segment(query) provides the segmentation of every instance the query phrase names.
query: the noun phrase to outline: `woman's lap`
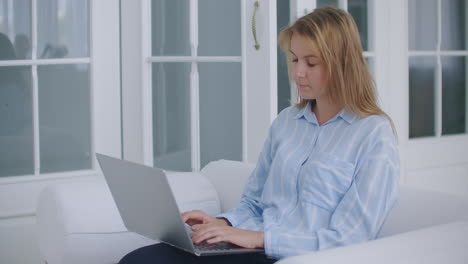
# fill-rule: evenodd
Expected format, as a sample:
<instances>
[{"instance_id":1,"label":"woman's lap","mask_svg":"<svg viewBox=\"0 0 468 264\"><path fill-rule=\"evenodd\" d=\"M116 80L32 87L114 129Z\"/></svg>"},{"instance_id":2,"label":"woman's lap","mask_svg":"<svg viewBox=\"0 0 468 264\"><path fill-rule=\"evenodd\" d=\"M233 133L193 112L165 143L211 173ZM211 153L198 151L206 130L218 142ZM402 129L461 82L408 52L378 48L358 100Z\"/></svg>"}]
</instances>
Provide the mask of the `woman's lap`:
<instances>
[{"instance_id":1,"label":"woman's lap","mask_svg":"<svg viewBox=\"0 0 468 264\"><path fill-rule=\"evenodd\" d=\"M251 263L273 263L274 261L270 259L267 259L265 255L257 253L213 256L209 256L199 257L187 252L178 249L168 245L160 243L140 248L128 254L120 260L119 264L155 264L159 263L163 264L168 263L175 264L179 263L200 264L223 263L223 264L236 263L248 264Z\"/></svg>"}]
</instances>

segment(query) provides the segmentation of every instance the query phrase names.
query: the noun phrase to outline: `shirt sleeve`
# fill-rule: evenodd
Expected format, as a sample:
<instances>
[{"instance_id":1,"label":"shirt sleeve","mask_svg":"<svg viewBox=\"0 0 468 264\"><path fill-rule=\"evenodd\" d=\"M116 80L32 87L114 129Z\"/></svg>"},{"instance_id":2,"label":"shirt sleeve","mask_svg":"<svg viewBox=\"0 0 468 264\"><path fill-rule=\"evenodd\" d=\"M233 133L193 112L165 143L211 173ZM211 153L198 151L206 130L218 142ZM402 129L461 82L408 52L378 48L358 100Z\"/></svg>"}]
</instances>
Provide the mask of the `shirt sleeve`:
<instances>
[{"instance_id":1,"label":"shirt sleeve","mask_svg":"<svg viewBox=\"0 0 468 264\"><path fill-rule=\"evenodd\" d=\"M356 165L355 176L351 185L333 212L327 228L319 229L312 233L294 233L274 226L265 231L265 249L267 254L273 257L280 258L336 247L362 242L376 238L387 215L397 200L399 188L399 156L395 139L390 127L390 132L386 129L386 136L381 133L374 139L369 148Z\"/></svg>"},{"instance_id":2,"label":"shirt sleeve","mask_svg":"<svg viewBox=\"0 0 468 264\"><path fill-rule=\"evenodd\" d=\"M240 203L236 208L234 208L223 214L219 215L219 217L224 217L231 223L233 227L241 227L242 224L246 223L249 229L264 229L255 223L259 223L263 222L262 219L263 205L261 201L261 197L264 185L269 173L270 167L272 160L272 131L275 124L274 122L269 130L268 135L258 159L256 167L250 176L244 188Z\"/></svg>"}]
</instances>

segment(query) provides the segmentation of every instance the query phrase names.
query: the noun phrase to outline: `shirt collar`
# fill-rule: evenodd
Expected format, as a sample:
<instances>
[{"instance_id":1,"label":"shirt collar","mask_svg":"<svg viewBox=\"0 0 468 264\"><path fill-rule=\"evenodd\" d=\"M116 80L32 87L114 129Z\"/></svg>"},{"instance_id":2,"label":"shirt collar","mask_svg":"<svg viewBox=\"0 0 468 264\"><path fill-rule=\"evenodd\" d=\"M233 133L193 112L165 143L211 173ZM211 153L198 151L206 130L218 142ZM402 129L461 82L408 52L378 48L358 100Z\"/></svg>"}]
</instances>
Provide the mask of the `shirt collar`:
<instances>
[{"instance_id":1,"label":"shirt collar","mask_svg":"<svg viewBox=\"0 0 468 264\"><path fill-rule=\"evenodd\" d=\"M309 101L306 106L299 110L299 112L295 115L295 119L299 119L303 117L310 122L318 124L318 122L315 115L311 110L311 106L314 100L309 100ZM347 122L349 124L353 123L356 119L356 115L355 115L345 108L343 108L338 114L326 123L331 122L338 118L340 118Z\"/></svg>"},{"instance_id":2,"label":"shirt collar","mask_svg":"<svg viewBox=\"0 0 468 264\"><path fill-rule=\"evenodd\" d=\"M307 111L311 112L311 102L309 101L306 106L301 109L300 108L297 114L296 114L294 118L296 119L300 119L301 118L305 115Z\"/></svg>"},{"instance_id":3,"label":"shirt collar","mask_svg":"<svg viewBox=\"0 0 468 264\"><path fill-rule=\"evenodd\" d=\"M339 116L349 124L353 123L356 119L356 115L355 115L345 108L343 108L338 114Z\"/></svg>"}]
</instances>

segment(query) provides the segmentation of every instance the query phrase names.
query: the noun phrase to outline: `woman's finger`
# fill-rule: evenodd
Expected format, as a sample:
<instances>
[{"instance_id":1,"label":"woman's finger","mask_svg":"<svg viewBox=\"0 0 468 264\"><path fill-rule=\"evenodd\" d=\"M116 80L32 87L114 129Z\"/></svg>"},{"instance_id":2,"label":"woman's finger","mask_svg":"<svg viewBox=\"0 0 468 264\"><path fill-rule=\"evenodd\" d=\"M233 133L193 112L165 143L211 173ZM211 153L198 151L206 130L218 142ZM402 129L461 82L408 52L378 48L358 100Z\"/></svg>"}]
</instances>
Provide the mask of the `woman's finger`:
<instances>
[{"instance_id":1,"label":"woman's finger","mask_svg":"<svg viewBox=\"0 0 468 264\"><path fill-rule=\"evenodd\" d=\"M195 243L199 243L206 240L211 239L218 236L223 235L223 229L218 226L209 226L207 227L202 229L195 233L194 234L192 238L192 239Z\"/></svg>"},{"instance_id":2,"label":"woman's finger","mask_svg":"<svg viewBox=\"0 0 468 264\"><path fill-rule=\"evenodd\" d=\"M209 238L206 242L209 244L212 244L222 242L227 242L225 241L224 241L224 237L222 236L217 236L215 237L214 237L210 239Z\"/></svg>"},{"instance_id":3,"label":"woman's finger","mask_svg":"<svg viewBox=\"0 0 468 264\"><path fill-rule=\"evenodd\" d=\"M182 215L183 221L187 223L187 224L191 224L188 222L194 222L192 221L200 222L204 222L204 221L208 215L207 216L204 212L200 211L196 210L198 211L191 211L182 213Z\"/></svg>"},{"instance_id":4,"label":"woman's finger","mask_svg":"<svg viewBox=\"0 0 468 264\"><path fill-rule=\"evenodd\" d=\"M211 236L211 232L209 230L205 229L194 233L192 237L193 242L195 243L199 243L207 239L212 238Z\"/></svg>"},{"instance_id":5,"label":"woman's finger","mask_svg":"<svg viewBox=\"0 0 468 264\"><path fill-rule=\"evenodd\" d=\"M197 232L205 228L206 228L207 224L203 224L199 223L191 226L192 227L192 231Z\"/></svg>"}]
</instances>

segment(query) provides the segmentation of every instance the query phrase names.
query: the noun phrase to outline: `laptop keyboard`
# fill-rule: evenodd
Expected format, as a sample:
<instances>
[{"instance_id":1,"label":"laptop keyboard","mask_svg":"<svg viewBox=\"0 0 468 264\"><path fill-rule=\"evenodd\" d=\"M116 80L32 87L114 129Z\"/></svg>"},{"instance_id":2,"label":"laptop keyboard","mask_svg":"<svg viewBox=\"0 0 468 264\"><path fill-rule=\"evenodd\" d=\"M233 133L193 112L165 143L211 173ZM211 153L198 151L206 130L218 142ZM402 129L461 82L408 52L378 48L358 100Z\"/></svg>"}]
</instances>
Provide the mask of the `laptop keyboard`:
<instances>
[{"instance_id":1,"label":"laptop keyboard","mask_svg":"<svg viewBox=\"0 0 468 264\"><path fill-rule=\"evenodd\" d=\"M195 248L200 251L206 251L210 250L210 251L214 250L215 251L220 251L225 250L242 248L234 244L226 242L221 242L213 244L209 244L204 241L205 242L203 242L199 244L194 244Z\"/></svg>"}]
</instances>

